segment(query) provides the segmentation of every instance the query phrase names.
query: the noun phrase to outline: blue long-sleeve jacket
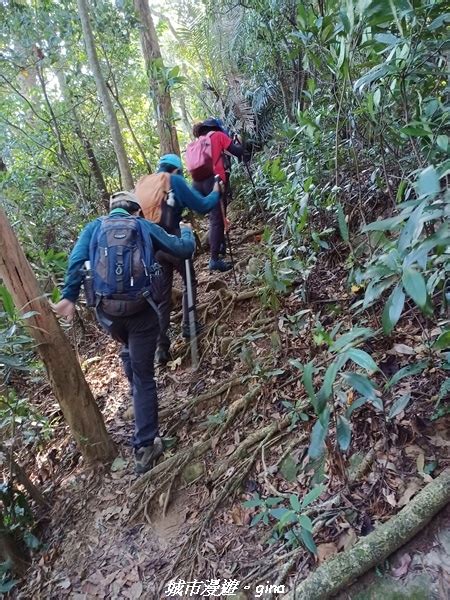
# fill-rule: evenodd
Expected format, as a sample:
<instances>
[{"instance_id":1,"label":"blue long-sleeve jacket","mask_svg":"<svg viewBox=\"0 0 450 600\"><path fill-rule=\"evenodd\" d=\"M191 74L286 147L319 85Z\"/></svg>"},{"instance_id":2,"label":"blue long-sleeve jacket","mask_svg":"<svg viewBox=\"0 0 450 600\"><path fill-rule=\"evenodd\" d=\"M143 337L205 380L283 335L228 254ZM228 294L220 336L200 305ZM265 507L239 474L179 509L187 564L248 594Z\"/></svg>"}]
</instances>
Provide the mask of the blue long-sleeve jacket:
<instances>
[{"instance_id":1,"label":"blue long-sleeve jacket","mask_svg":"<svg viewBox=\"0 0 450 600\"><path fill-rule=\"evenodd\" d=\"M191 258L195 249L195 240L192 232L188 229L183 228L181 232L181 237L169 234L161 227L151 222L139 217L132 217L126 210L118 208L111 211L109 216L118 216L122 217L127 216L131 218L139 218L141 223L142 230L151 237L155 252L161 250L181 259ZM80 235L69 257L69 261L62 297L75 303L78 298L82 281L82 275L81 270L85 261L89 260L89 250L92 237L100 225L101 221L97 219L85 226Z\"/></svg>"},{"instance_id":2,"label":"blue long-sleeve jacket","mask_svg":"<svg viewBox=\"0 0 450 600\"><path fill-rule=\"evenodd\" d=\"M203 196L198 192L187 184L183 176L178 174L170 174L170 184L174 194L176 203L176 208L178 208L180 217L184 208L188 208L201 214L205 214L211 211L217 204L220 198L219 192L212 191L209 195Z\"/></svg>"}]
</instances>

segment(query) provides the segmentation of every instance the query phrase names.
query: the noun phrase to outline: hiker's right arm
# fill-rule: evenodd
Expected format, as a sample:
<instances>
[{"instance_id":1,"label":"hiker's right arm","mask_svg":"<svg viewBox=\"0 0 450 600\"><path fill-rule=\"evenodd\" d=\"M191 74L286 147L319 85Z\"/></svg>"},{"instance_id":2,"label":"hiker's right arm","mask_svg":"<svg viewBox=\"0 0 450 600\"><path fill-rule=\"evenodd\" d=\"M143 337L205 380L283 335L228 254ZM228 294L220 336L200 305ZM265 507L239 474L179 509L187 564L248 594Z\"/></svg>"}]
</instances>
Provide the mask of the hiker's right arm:
<instances>
[{"instance_id":1,"label":"hiker's right arm","mask_svg":"<svg viewBox=\"0 0 450 600\"><path fill-rule=\"evenodd\" d=\"M82 276L81 269L85 261L89 259L89 250L91 237L96 226L95 221L88 224L82 231L69 257L68 267L66 272L64 288L62 292L62 299L56 304L51 303L52 308L58 316L64 317L70 321L73 317L75 312L75 303L78 298L82 281Z\"/></svg>"},{"instance_id":2,"label":"hiker's right arm","mask_svg":"<svg viewBox=\"0 0 450 600\"><path fill-rule=\"evenodd\" d=\"M203 196L194 189L189 186L181 175L171 175L171 184L175 197L182 205L201 214L205 214L211 211L217 204L220 198L220 192L215 191L219 187L215 185L212 192L207 196Z\"/></svg>"},{"instance_id":3,"label":"hiker's right arm","mask_svg":"<svg viewBox=\"0 0 450 600\"><path fill-rule=\"evenodd\" d=\"M83 277L81 270L86 260L89 260L89 251L90 243L93 232L98 225L96 221L91 221L82 231L69 257L68 267L66 272L64 288L62 292L62 297L75 303L79 295Z\"/></svg>"},{"instance_id":4,"label":"hiker's right arm","mask_svg":"<svg viewBox=\"0 0 450 600\"><path fill-rule=\"evenodd\" d=\"M169 234L160 226L148 221L144 221L145 225L149 231L155 250L161 250L170 254L178 258L186 259L192 257L195 249L195 240L191 228L180 224L181 233L181 237Z\"/></svg>"}]
</instances>

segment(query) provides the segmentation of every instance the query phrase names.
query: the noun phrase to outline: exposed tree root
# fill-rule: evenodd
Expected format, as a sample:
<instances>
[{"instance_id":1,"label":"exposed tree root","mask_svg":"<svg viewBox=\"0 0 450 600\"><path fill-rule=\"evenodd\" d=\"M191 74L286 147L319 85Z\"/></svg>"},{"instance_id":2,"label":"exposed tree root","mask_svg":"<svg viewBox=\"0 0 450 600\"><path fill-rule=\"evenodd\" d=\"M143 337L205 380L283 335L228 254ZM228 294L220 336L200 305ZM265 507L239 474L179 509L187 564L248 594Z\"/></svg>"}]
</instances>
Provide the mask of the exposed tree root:
<instances>
[{"instance_id":1,"label":"exposed tree root","mask_svg":"<svg viewBox=\"0 0 450 600\"><path fill-rule=\"evenodd\" d=\"M184 410L189 410L200 405L205 402L223 394L232 388L236 386L244 383L243 377L233 377L220 384L220 385L181 404L175 404L171 407L159 411L160 418L164 419L173 415L173 413L179 413Z\"/></svg>"},{"instance_id":2,"label":"exposed tree root","mask_svg":"<svg viewBox=\"0 0 450 600\"><path fill-rule=\"evenodd\" d=\"M263 440L263 443L270 439L273 435L287 427L290 423L290 417L284 417L283 419L256 431L251 434L243 440L229 457L221 463L219 465L212 474L210 478L213 481L217 481L232 467L242 459L246 457L250 448L262 440Z\"/></svg>"},{"instance_id":3,"label":"exposed tree root","mask_svg":"<svg viewBox=\"0 0 450 600\"><path fill-rule=\"evenodd\" d=\"M381 525L350 549L343 553L336 556L317 568L315 572L285 596L285 600L326 600L351 583L370 569L384 560L418 533L431 519L438 512L450 501L450 469L447 469L428 485L405 507L387 522Z\"/></svg>"}]
</instances>

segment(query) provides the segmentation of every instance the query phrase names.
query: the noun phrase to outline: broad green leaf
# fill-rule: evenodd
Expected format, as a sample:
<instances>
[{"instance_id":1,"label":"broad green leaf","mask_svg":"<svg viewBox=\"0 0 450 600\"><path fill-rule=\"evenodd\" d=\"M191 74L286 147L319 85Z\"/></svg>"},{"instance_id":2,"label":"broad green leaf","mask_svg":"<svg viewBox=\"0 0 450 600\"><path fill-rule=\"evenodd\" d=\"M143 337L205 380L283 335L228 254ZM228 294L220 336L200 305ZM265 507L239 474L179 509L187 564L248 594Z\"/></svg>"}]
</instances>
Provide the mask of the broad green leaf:
<instances>
[{"instance_id":1,"label":"broad green leaf","mask_svg":"<svg viewBox=\"0 0 450 600\"><path fill-rule=\"evenodd\" d=\"M351 429L349 421L344 417L338 414L337 421L337 440L342 451L346 451L349 448L351 440Z\"/></svg>"},{"instance_id":2,"label":"broad green leaf","mask_svg":"<svg viewBox=\"0 0 450 600\"><path fill-rule=\"evenodd\" d=\"M283 476L287 481L292 482L296 481L298 465L290 454L281 462L280 471Z\"/></svg>"},{"instance_id":3,"label":"broad green leaf","mask_svg":"<svg viewBox=\"0 0 450 600\"><path fill-rule=\"evenodd\" d=\"M9 579L7 580L0 581L0 593L5 593L5 594L11 591L18 582L19 584L19 580Z\"/></svg>"},{"instance_id":4,"label":"broad green leaf","mask_svg":"<svg viewBox=\"0 0 450 600\"><path fill-rule=\"evenodd\" d=\"M347 418L350 418L351 414L356 410L362 406L368 401L366 397L360 397L352 403L347 409L345 414Z\"/></svg>"},{"instance_id":5,"label":"broad green leaf","mask_svg":"<svg viewBox=\"0 0 450 600\"><path fill-rule=\"evenodd\" d=\"M423 361L421 362L412 364L404 367L398 371L393 376L386 385L386 389L389 389L398 383L402 379L410 376L415 375L423 371L428 365L428 361Z\"/></svg>"},{"instance_id":6,"label":"broad green leaf","mask_svg":"<svg viewBox=\"0 0 450 600\"><path fill-rule=\"evenodd\" d=\"M408 267L403 270L402 281L405 291L414 301L419 307L424 308L427 301L427 297L426 284L422 274L414 269Z\"/></svg>"},{"instance_id":7,"label":"broad green leaf","mask_svg":"<svg viewBox=\"0 0 450 600\"><path fill-rule=\"evenodd\" d=\"M370 372L374 372L378 370L378 366L372 358L368 353L360 349L354 348L350 348L346 353L349 358L356 364Z\"/></svg>"},{"instance_id":8,"label":"broad green leaf","mask_svg":"<svg viewBox=\"0 0 450 600\"><path fill-rule=\"evenodd\" d=\"M318 499L325 489L325 485L317 485L304 496L301 503L301 509L303 510L317 499Z\"/></svg>"},{"instance_id":9,"label":"broad green leaf","mask_svg":"<svg viewBox=\"0 0 450 600\"><path fill-rule=\"evenodd\" d=\"M433 166L429 166L420 173L417 184L418 196L434 194L440 192L440 188L439 177L438 173Z\"/></svg>"},{"instance_id":10,"label":"broad green leaf","mask_svg":"<svg viewBox=\"0 0 450 600\"><path fill-rule=\"evenodd\" d=\"M255 508L253 507L261 506L264 502L262 499L258 497L255 497L245 501L243 504L244 507L249 508Z\"/></svg>"},{"instance_id":11,"label":"broad green leaf","mask_svg":"<svg viewBox=\"0 0 450 600\"><path fill-rule=\"evenodd\" d=\"M276 506L278 504L283 501L283 498L281 497L270 497L261 502L264 503L270 507Z\"/></svg>"},{"instance_id":12,"label":"broad green leaf","mask_svg":"<svg viewBox=\"0 0 450 600\"><path fill-rule=\"evenodd\" d=\"M318 419L312 429L311 436L310 445L308 451L308 455L312 458L318 458L323 454L324 450L324 444L328 431L328 426L324 427Z\"/></svg>"},{"instance_id":13,"label":"broad green leaf","mask_svg":"<svg viewBox=\"0 0 450 600\"><path fill-rule=\"evenodd\" d=\"M29 311L21 315L21 319L25 320L32 317L37 315L40 314L38 311Z\"/></svg>"},{"instance_id":14,"label":"broad green leaf","mask_svg":"<svg viewBox=\"0 0 450 600\"><path fill-rule=\"evenodd\" d=\"M348 332L342 335L338 338L335 341L330 347L331 351L337 352L344 349L348 344L355 342L358 338L365 339L369 339L373 334L373 330L369 328L354 327Z\"/></svg>"},{"instance_id":15,"label":"broad green leaf","mask_svg":"<svg viewBox=\"0 0 450 600\"><path fill-rule=\"evenodd\" d=\"M397 323L402 313L405 301L405 295L400 284L398 284L393 291L387 301L383 311L382 318L383 329L386 334L389 334L393 329Z\"/></svg>"},{"instance_id":16,"label":"broad green leaf","mask_svg":"<svg viewBox=\"0 0 450 600\"><path fill-rule=\"evenodd\" d=\"M436 141L439 148L445 152L447 152L449 147L449 137L446 135L439 135Z\"/></svg>"},{"instance_id":17,"label":"broad green leaf","mask_svg":"<svg viewBox=\"0 0 450 600\"><path fill-rule=\"evenodd\" d=\"M297 512L299 512L301 509L301 505L297 495L293 494L291 494L290 497L290 504L293 510Z\"/></svg>"},{"instance_id":18,"label":"broad green leaf","mask_svg":"<svg viewBox=\"0 0 450 600\"><path fill-rule=\"evenodd\" d=\"M368 378L364 375L357 373L348 373L343 373L343 377L347 384L360 394L365 397L372 401L376 399L376 388Z\"/></svg>"},{"instance_id":19,"label":"broad green leaf","mask_svg":"<svg viewBox=\"0 0 450 600\"><path fill-rule=\"evenodd\" d=\"M433 347L439 350L443 350L449 348L450 348L450 330L447 330L440 334L438 338L434 341Z\"/></svg>"},{"instance_id":20,"label":"broad green leaf","mask_svg":"<svg viewBox=\"0 0 450 600\"><path fill-rule=\"evenodd\" d=\"M305 546L308 550L314 554L317 552L317 548L313 538L311 532L306 529L303 527L301 527L300 532L300 536Z\"/></svg>"},{"instance_id":21,"label":"broad green leaf","mask_svg":"<svg viewBox=\"0 0 450 600\"><path fill-rule=\"evenodd\" d=\"M345 214L341 203L339 202L337 203L338 217L338 221L340 233L342 238L345 242L349 242L349 231L345 216Z\"/></svg>"},{"instance_id":22,"label":"broad green leaf","mask_svg":"<svg viewBox=\"0 0 450 600\"><path fill-rule=\"evenodd\" d=\"M11 295L6 287L2 283L0 286L0 301L2 305L4 310L12 320L15 316L15 306Z\"/></svg>"},{"instance_id":23,"label":"broad green leaf","mask_svg":"<svg viewBox=\"0 0 450 600\"><path fill-rule=\"evenodd\" d=\"M441 400L450 394L450 378L447 378L442 384L440 387L439 396L438 395L440 401Z\"/></svg>"},{"instance_id":24,"label":"broad green leaf","mask_svg":"<svg viewBox=\"0 0 450 600\"><path fill-rule=\"evenodd\" d=\"M386 231L394 229L398 225L404 221L408 216L407 214L400 214L400 215L382 220L372 222L362 228L362 232L375 231Z\"/></svg>"},{"instance_id":25,"label":"broad green leaf","mask_svg":"<svg viewBox=\"0 0 450 600\"><path fill-rule=\"evenodd\" d=\"M396 399L391 408L388 416L389 420L393 418L405 409L409 402L411 398L411 393L406 393L408 394L403 395Z\"/></svg>"},{"instance_id":26,"label":"broad green leaf","mask_svg":"<svg viewBox=\"0 0 450 600\"><path fill-rule=\"evenodd\" d=\"M315 393L312 379L314 371L314 365L312 361L309 361L304 367L302 379L303 383L313 405L316 410L317 408L317 399Z\"/></svg>"},{"instance_id":27,"label":"broad green leaf","mask_svg":"<svg viewBox=\"0 0 450 600\"><path fill-rule=\"evenodd\" d=\"M265 513L264 512L260 512L253 516L253 517L250 523L250 525L251 527L255 525L260 521L263 519Z\"/></svg>"},{"instance_id":28,"label":"broad green leaf","mask_svg":"<svg viewBox=\"0 0 450 600\"><path fill-rule=\"evenodd\" d=\"M426 137L431 135L431 131L425 127L420 124L410 124L400 129L400 132L407 135L417 137Z\"/></svg>"},{"instance_id":29,"label":"broad green leaf","mask_svg":"<svg viewBox=\"0 0 450 600\"><path fill-rule=\"evenodd\" d=\"M313 529L313 525L310 519L307 515L303 514L299 516L298 521L302 528L312 533Z\"/></svg>"}]
</instances>

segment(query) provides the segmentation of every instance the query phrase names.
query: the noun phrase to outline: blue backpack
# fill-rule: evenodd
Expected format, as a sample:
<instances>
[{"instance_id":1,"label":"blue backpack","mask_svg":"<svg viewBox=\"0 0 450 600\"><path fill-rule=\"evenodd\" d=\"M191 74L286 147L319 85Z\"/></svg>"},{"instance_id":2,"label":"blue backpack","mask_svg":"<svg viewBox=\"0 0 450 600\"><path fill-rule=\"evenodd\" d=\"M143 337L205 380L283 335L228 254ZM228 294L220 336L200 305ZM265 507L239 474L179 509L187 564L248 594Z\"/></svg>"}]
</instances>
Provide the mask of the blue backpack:
<instances>
[{"instance_id":1,"label":"blue backpack","mask_svg":"<svg viewBox=\"0 0 450 600\"><path fill-rule=\"evenodd\" d=\"M112 216L99 219L100 223L91 240L89 253L92 272L94 294L96 299L95 303L97 307L101 307L107 314L114 316L128 316L138 313L150 304L156 309L154 299L157 288L157 278L160 273L160 266L155 260L154 250L149 234L144 234L139 217L127 216L122 217Z\"/></svg>"}]
</instances>

